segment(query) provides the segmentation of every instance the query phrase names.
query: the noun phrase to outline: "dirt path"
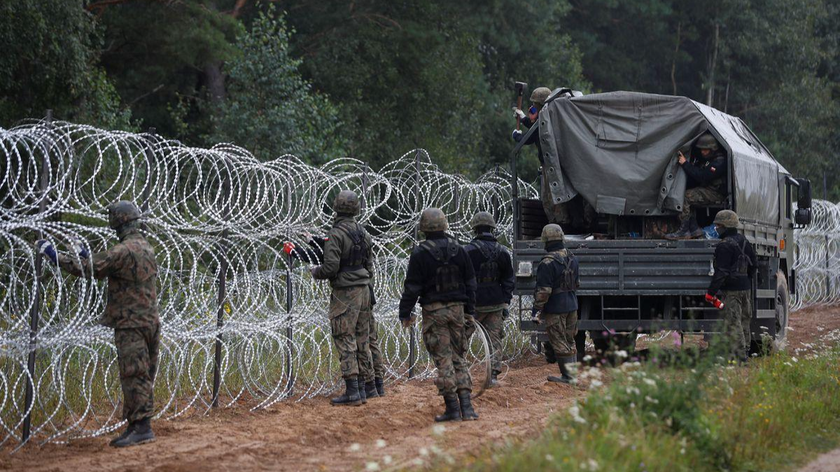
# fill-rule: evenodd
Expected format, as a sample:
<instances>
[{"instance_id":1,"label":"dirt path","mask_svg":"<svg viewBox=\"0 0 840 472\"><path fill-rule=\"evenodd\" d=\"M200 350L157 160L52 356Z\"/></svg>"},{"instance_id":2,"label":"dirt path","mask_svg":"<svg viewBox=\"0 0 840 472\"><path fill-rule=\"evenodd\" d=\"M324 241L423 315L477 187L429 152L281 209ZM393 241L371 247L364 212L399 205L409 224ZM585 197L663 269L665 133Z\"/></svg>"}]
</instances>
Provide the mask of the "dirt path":
<instances>
[{"instance_id":1,"label":"dirt path","mask_svg":"<svg viewBox=\"0 0 840 472\"><path fill-rule=\"evenodd\" d=\"M572 400L585 394L584 389L548 384L545 376L555 373L556 366L549 366L540 358L532 357L513 366L504 379L502 388L488 391L474 403L481 418L477 422L447 423L444 431L435 430L431 418L443 409L431 381L401 383L389 389L387 397L373 400L363 407L331 407L327 398L280 403L267 410L249 412L246 405L221 410L208 415L154 423L159 440L147 446L118 450L107 447L108 437L74 441L69 445L29 446L10 456L8 447L0 451L0 470L55 471L63 470L146 471L188 472L192 471L329 470L363 470L369 462L375 462L382 468L405 465L439 455L457 455L514 437L532 437L540 431L552 412L565 408ZM792 315L788 344L791 352L834 341L840 331L840 308L803 310ZM840 452L834 451L803 470L840 470Z\"/></svg>"}]
</instances>

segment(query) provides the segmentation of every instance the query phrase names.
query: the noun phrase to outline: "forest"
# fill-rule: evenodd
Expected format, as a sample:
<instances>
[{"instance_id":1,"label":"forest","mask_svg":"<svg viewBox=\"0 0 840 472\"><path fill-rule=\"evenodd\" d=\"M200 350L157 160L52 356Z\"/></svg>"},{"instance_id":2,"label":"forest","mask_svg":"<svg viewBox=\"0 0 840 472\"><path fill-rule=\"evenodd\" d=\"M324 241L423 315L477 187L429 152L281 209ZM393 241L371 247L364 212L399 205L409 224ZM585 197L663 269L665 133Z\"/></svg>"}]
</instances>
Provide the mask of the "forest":
<instances>
[{"instance_id":1,"label":"forest","mask_svg":"<svg viewBox=\"0 0 840 472\"><path fill-rule=\"evenodd\" d=\"M57 119L115 129L155 132L188 145L206 147L221 142L234 142L265 161L290 152L315 165L347 155L377 168L415 148L425 148L444 170L474 176L508 162L513 127L514 81L526 81L529 88L566 86L589 93L623 90L683 95L742 118L791 173L812 179L815 197L840 198L840 159L833 153L840 145L840 0L483 0L441 1L331 0L0 0L0 127L9 128L25 120L42 118L49 108ZM529 162L532 175L537 165L535 156Z\"/></svg>"}]
</instances>

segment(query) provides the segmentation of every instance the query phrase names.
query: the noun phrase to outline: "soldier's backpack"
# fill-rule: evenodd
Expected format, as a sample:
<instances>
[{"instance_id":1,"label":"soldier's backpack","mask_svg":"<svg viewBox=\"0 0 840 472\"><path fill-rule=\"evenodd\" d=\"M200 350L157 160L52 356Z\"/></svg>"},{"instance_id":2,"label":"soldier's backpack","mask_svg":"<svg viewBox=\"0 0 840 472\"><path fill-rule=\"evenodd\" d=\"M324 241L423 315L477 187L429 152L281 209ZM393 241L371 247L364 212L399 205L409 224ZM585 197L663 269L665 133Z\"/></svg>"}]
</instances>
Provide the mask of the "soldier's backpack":
<instances>
[{"instance_id":1,"label":"soldier's backpack","mask_svg":"<svg viewBox=\"0 0 840 472\"><path fill-rule=\"evenodd\" d=\"M555 283L553 289L564 292L574 291L577 289L576 266L576 261L568 251L565 257L555 253L551 253L547 254L543 257L543 261L553 261L557 262L563 267L563 271L561 275Z\"/></svg>"},{"instance_id":2,"label":"soldier's backpack","mask_svg":"<svg viewBox=\"0 0 840 472\"><path fill-rule=\"evenodd\" d=\"M736 262L736 273L740 275L748 275L749 267L751 263L749 256L746 254L745 250L747 242L745 237L744 240L740 247L740 253Z\"/></svg>"},{"instance_id":3,"label":"soldier's backpack","mask_svg":"<svg viewBox=\"0 0 840 472\"><path fill-rule=\"evenodd\" d=\"M472 243L481 253L484 260L480 266L477 275L477 282L478 286L497 286L500 272L497 260L502 246L495 242L477 240Z\"/></svg>"},{"instance_id":4,"label":"soldier's backpack","mask_svg":"<svg viewBox=\"0 0 840 472\"><path fill-rule=\"evenodd\" d=\"M350 250L346 257L341 257L339 272L346 272L359 270L365 268L365 264L367 260L368 247L363 228L357 223L343 224L335 227L349 236L352 242Z\"/></svg>"},{"instance_id":5,"label":"soldier's backpack","mask_svg":"<svg viewBox=\"0 0 840 472\"><path fill-rule=\"evenodd\" d=\"M435 292L440 293L444 293L458 291L461 285L462 277L459 266L453 262L454 257L458 255L459 245L451 240L425 240L419 246L429 252L438 263L434 280Z\"/></svg>"}]
</instances>

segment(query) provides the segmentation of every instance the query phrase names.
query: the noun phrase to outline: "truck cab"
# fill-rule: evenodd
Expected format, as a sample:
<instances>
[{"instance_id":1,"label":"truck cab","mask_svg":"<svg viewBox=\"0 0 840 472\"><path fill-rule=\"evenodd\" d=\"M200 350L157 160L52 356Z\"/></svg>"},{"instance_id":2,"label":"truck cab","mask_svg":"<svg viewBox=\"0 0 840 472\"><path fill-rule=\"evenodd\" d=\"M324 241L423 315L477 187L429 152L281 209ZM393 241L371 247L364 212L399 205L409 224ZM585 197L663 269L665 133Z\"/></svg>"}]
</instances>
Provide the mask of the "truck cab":
<instances>
[{"instance_id":1,"label":"truck cab","mask_svg":"<svg viewBox=\"0 0 840 472\"><path fill-rule=\"evenodd\" d=\"M758 349L770 340L782 341L788 324L789 301L796 288L794 228L810 224L810 182L792 177L740 119L683 97L624 92L580 96L566 89L555 90L540 111L537 124L528 130L510 155L515 223L512 244L520 329L535 341L546 341L545 333L529 318L537 266L545 253L539 237L544 224L559 223L567 233L566 246L580 262L578 357L582 356L587 331L598 350L605 350L612 344L630 348L638 334L672 330L682 333L715 333L723 326L718 310L705 302L704 295L714 273L713 258L719 239L708 234L703 239L665 240L664 233L677 225L687 179L676 160L680 151L691 152L693 141L706 132L713 135L726 154L725 200L712 205L692 209L700 226L709 226L719 210L732 208L742 219L738 229L755 247L758 265L753 282L754 311L751 326L753 349ZM541 164L540 189L529 191L517 177L517 161L527 141L536 142ZM584 226L571 214L588 205L589 219ZM553 211L565 204L568 211Z\"/></svg>"}]
</instances>

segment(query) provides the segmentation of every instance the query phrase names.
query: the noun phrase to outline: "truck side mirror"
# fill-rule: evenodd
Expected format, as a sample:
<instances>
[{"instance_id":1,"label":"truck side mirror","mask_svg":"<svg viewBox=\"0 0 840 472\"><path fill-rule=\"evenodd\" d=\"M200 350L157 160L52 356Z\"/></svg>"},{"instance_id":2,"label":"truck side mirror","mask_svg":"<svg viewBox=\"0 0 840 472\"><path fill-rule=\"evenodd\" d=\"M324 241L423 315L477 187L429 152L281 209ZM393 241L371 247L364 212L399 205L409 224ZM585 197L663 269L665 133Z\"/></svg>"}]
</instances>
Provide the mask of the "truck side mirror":
<instances>
[{"instance_id":1,"label":"truck side mirror","mask_svg":"<svg viewBox=\"0 0 840 472\"><path fill-rule=\"evenodd\" d=\"M799 209L808 209L812 208L811 184L809 179L795 179L799 183L798 194L798 201L797 201Z\"/></svg>"},{"instance_id":2,"label":"truck side mirror","mask_svg":"<svg viewBox=\"0 0 840 472\"><path fill-rule=\"evenodd\" d=\"M794 220L797 225L809 225L811 222L811 208L799 208L795 211Z\"/></svg>"}]
</instances>

